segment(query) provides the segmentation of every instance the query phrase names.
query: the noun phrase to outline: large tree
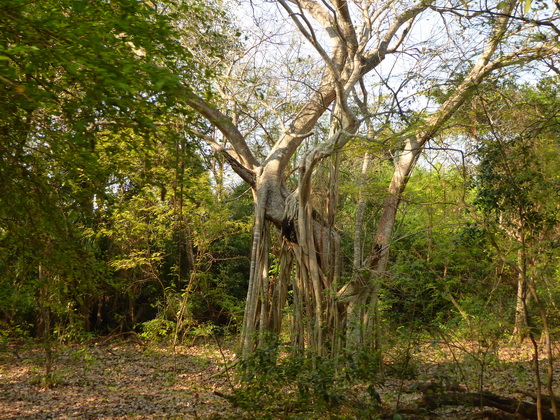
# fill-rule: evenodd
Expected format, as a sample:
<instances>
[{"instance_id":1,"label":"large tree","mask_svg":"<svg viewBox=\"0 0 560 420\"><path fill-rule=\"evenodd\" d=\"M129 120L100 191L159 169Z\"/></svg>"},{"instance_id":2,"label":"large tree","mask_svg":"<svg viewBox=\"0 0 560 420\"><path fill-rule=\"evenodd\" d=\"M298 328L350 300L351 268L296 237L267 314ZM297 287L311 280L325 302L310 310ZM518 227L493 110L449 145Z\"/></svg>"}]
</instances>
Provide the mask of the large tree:
<instances>
[{"instance_id":1,"label":"large tree","mask_svg":"<svg viewBox=\"0 0 560 420\"><path fill-rule=\"evenodd\" d=\"M391 236L400 199L416 161L428 141L434 137L483 80L508 68L519 68L536 60L554 60L559 50L556 44L558 11L556 5L511 1L489 3L441 1L410 2L279 0L265 5L285 26L290 25L292 37L300 36L309 46L300 50L302 61L311 55L318 58L313 67L321 69L314 81L300 84L300 94L282 98L284 102L297 109L281 129L267 130L275 136L262 157L252 147L259 145L254 133L248 135L234 110L227 110L228 98L224 98L224 107L190 91L186 93L190 105L213 124L223 135L226 143L211 142L217 152L221 152L232 168L253 190L255 205L251 274L245 314L242 344L244 354L251 352L267 330L279 332L281 311L286 302L288 284L293 288L294 319L291 338L296 345L308 347L319 354L328 354L341 348L356 349L369 343L374 326L372 321L376 300L376 286L386 273ZM360 120L358 103L352 99L359 86L372 95L375 78L387 87L386 94L392 95L393 106L382 110L394 114L392 137L398 140L393 175L382 210L371 252L349 281L341 282L339 278L338 234L331 218L336 195L319 204L313 200L313 178L319 163L342 148L359 133ZM271 224L283 231L285 244L281 270L284 275L269 278L269 228ZM429 91L437 86L445 93L445 100L437 104L419 101L407 108L404 96ZM386 64L401 69L404 77L393 77ZM321 132L320 125L328 115L329 132ZM292 263L296 267L295 278L290 279ZM296 174L289 167L295 163L298 169ZM362 93L357 96L362 102L367 96ZM253 13L260 6L253 2ZM337 186L335 178L329 188Z\"/></svg>"}]
</instances>

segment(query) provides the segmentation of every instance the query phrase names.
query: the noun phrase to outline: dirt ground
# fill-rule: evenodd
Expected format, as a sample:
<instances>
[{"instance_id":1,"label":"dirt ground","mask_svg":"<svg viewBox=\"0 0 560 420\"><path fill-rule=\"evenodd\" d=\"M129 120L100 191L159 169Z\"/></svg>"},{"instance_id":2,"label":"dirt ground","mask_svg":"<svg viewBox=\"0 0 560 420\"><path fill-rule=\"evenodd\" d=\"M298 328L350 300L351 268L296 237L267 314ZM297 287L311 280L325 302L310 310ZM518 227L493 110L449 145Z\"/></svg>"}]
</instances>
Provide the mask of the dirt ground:
<instances>
[{"instance_id":1,"label":"dirt ground","mask_svg":"<svg viewBox=\"0 0 560 420\"><path fill-rule=\"evenodd\" d=\"M98 346L69 346L59 347L54 350L54 366L49 384L45 383L45 350L38 348L9 348L0 355L0 419L151 419L228 418L237 414L228 402L214 394L215 390L226 394L231 387L226 374L219 374L233 357L231 350L225 348L221 350L215 345L180 346L175 348L152 346L121 342Z\"/></svg>"},{"instance_id":2,"label":"dirt ground","mask_svg":"<svg viewBox=\"0 0 560 420\"><path fill-rule=\"evenodd\" d=\"M6 346L0 350L0 419L208 419L247 418L247 414L236 409L216 393L228 394L233 386L233 379L224 367L235 359L231 345L208 342L190 346L167 346L145 345L136 342L111 341L96 345L56 346L53 350L53 362L51 377L45 381L45 350L37 346L24 344ZM528 395L535 391L531 349L529 345L502 348L448 343L444 345L431 343L403 350L390 356L385 375L378 388L385 412L413 405L422 397L420 389L428 384L457 385L469 392L475 392L480 388L502 396L531 400ZM449 406L427 414L424 418L464 419L475 418L481 408ZM546 359L541 361L545 381Z\"/></svg>"}]
</instances>

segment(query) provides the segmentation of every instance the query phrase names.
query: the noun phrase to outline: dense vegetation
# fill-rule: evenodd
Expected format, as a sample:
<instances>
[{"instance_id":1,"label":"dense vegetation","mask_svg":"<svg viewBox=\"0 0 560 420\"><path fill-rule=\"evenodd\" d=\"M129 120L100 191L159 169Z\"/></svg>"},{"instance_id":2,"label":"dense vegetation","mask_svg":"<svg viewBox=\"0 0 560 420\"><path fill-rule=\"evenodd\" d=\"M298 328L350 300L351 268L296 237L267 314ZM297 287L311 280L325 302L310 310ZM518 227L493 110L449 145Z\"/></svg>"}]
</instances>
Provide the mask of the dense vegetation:
<instances>
[{"instance_id":1,"label":"dense vegetation","mask_svg":"<svg viewBox=\"0 0 560 420\"><path fill-rule=\"evenodd\" d=\"M189 38L206 36L209 43L219 42L223 37L206 28L196 33L189 25L221 16L204 4L161 3L156 6L135 2L30 2L12 1L3 3L2 81L1 256L2 263L1 314L3 334L40 335L55 332L58 339L66 340L119 331L142 330L142 324L158 317L163 331L183 313L181 331L188 325L230 325L236 321L244 290L244 268L247 258L247 213L235 206L210 178L211 161L192 133L192 128L201 126L174 95L180 83L197 84L199 90L210 90L211 74L209 64L195 60L182 45ZM221 46L207 45L208 54L219 55ZM155 327L146 324L146 332L153 333ZM172 26L182 21L183 29Z\"/></svg>"},{"instance_id":2,"label":"dense vegetation","mask_svg":"<svg viewBox=\"0 0 560 420\"><path fill-rule=\"evenodd\" d=\"M256 3L240 12L248 15L237 21L227 3L202 1L161 1L3 0L0 9L0 341L31 339L43 342L48 354L56 342L81 342L104 335L135 334L148 341L178 344L200 336L241 336L241 377L246 385L227 398L249 412L265 404L273 416L276 390L295 386L292 405L312 401L314 411L330 410L350 394L358 402L353 413L369 416L379 408L378 382L388 356L404 376L414 340L473 340L479 343L527 339L548 356L548 394L553 394L554 344L560 325L560 90L557 65L559 5L536 1L479 3L401 2L393 11L385 10L375 33L376 16L360 15L370 25L358 74L349 67L356 29L348 23L373 4L354 9L339 1L319 12L307 3L279 1L273 12L288 29L278 29ZM449 38L421 39L413 19L435 19ZM339 26L331 47L318 35L323 25L329 33L331 13ZM390 54L397 57L390 70L378 66ZM478 30L476 41L456 47ZM357 397L356 382L366 385ZM299 4L301 14L290 13Z\"/></svg>"}]
</instances>

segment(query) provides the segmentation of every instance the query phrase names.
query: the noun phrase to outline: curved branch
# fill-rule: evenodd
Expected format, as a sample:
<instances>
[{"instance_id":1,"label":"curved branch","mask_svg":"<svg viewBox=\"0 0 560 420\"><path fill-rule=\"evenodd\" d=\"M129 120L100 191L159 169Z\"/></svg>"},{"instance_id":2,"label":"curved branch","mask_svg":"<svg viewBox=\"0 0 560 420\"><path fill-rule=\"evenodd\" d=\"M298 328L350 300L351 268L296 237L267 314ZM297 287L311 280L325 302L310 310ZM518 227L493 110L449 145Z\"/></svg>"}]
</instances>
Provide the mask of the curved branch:
<instances>
[{"instance_id":1,"label":"curved branch","mask_svg":"<svg viewBox=\"0 0 560 420\"><path fill-rule=\"evenodd\" d=\"M325 72L320 87L315 94L303 107L291 124L272 149L263 165L273 164L275 171L281 172L304 138L303 134L311 131L317 122L337 96L337 89L339 94L348 94L359 79L378 65L386 55L389 43L394 37L399 29L410 20L429 7L430 2L424 2L397 16L393 23L375 50L349 62L345 62L349 57L341 52L349 50L340 43L345 41L338 37L338 44L330 58L325 62L331 71ZM311 0L292 1L291 2L303 8L327 30L332 32L332 20L329 13L317 3ZM347 67L340 73L346 80L337 80L337 72L332 71L333 67L344 65ZM281 5L287 5L285 0L280 0ZM287 9L290 14L289 5ZM301 21L299 25L303 27Z\"/></svg>"},{"instance_id":2,"label":"curved branch","mask_svg":"<svg viewBox=\"0 0 560 420\"><path fill-rule=\"evenodd\" d=\"M186 102L194 109L206 118L222 132L225 137L229 140L236 152L239 158L239 163L247 170L251 171L260 165L260 164L249 149L244 137L231 120L231 119L192 92L186 92Z\"/></svg>"},{"instance_id":3,"label":"curved branch","mask_svg":"<svg viewBox=\"0 0 560 420\"><path fill-rule=\"evenodd\" d=\"M232 168L250 187L255 188L256 186L256 176L255 172L247 168L240 163L239 155L233 150L228 150L208 136L193 129L192 131L199 137L203 139L211 147L214 152L222 155Z\"/></svg>"},{"instance_id":4,"label":"curved branch","mask_svg":"<svg viewBox=\"0 0 560 420\"><path fill-rule=\"evenodd\" d=\"M430 6L431 2L421 2L421 3L407 10L397 17L391 25L379 43L376 49L368 53L363 55L364 66L362 70L362 74L365 74L381 63L387 53L390 41L393 39L399 29L410 20L414 18Z\"/></svg>"},{"instance_id":5,"label":"curved branch","mask_svg":"<svg viewBox=\"0 0 560 420\"><path fill-rule=\"evenodd\" d=\"M312 17L325 28L332 27L335 23L332 17L326 9L315 1L311 0L300 0L296 1L292 0L288 0L292 3L304 9L309 12Z\"/></svg>"},{"instance_id":6,"label":"curved branch","mask_svg":"<svg viewBox=\"0 0 560 420\"><path fill-rule=\"evenodd\" d=\"M327 65L332 73L335 75L335 79L339 77L338 70L332 60L317 39L311 24L306 17L300 4L297 4L300 9L301 13L297 14L291 9L285 0L277 0L284 8L301 33L311 44L316 50ZM305 25L300 21L300 19L304 21Z\"/></svg>"}]
</instances>

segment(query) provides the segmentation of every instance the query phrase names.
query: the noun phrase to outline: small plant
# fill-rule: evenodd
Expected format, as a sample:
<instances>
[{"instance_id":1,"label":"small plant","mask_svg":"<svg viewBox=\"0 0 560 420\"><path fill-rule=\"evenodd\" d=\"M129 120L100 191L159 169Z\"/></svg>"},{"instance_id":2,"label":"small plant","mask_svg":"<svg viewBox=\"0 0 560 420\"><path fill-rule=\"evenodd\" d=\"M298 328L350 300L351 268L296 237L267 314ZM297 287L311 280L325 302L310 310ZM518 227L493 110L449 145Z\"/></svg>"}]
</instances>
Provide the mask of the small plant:
<instances>
[{"instance_id":1,"label":"small plant","mask_svg":"<svg viewBox=\"0 0 560 420\"><path fill-rule=\"evenodd\" d=\"M158 342L164 341L170 338L173 334L175 330L176 324L172 321L160 318L156 318L145 322L141 324L141 328L142 332L138 335L142 338L149 341Z\"/></svg>"},{"instance_id":2,"label":"small plant","mask_svg":"<svg viewBox=\"0 0 560 420\"><path fill-rule=\"evenodd\" d=\"M388 367L390 373L397 377L401 379L415 379L418 375L418 367L409 348L405 348L404 350L398 351L395 357L391 363Z\"/></svg>"},{"instance_id":3,"label":"small plant","mask_svg":"<svg viewBox=\"0 0 560 420\"><path fill-rule=\"evenodd\" d=\"M65 380L61 370L55 369L52 370L47 373L41 372L41 369L37 368L32 370L32 374L30 378L31 385L34 385L49 388L65 385Z\"/></svg>"},{"instance_id":4,"label":"small plant","mask_svg":"<svg viewBox=\"0 0 560 420\"><path fill-rule=\"evenodd\" d=\"M387 367L388 373L402 380L409 379L415 379L418 375L418 366L414 356L418 350L421 339L421 334L416 326L412 326L411 328L399 327L396 332L395 336L397 340L394 344L394 349L391 355L389 355Z\"/></svg>"},{"instance_id":5,"label":"small plant","mask_svg":"<svg viewBox=\"0 0 560 420\"><path fill-rule=\"evenodd\" d=\"M505 338L504 331L510 330L498 320L490 320L481 316L471 316L465 326L461 329L448 330L442 327L436 330L439 337L453 357L459 376L469 389L475 389L480 393L484 392L486 375L488 368L493 365L499 363L498 352L499 345Z\"/></svg>"},{"instance_id":6,"label":"small plant","mask_svg":"<svg viewBox=\"0 0 560 420\"><path fill-rule=\"evenodd\" d=\"M208 338L213 337L216 332L219 328L212 324L200 324L202 325L193 326L188 332L188 336L195 340L199 338Z\"/></svg>"},{"instance_id":7,"label":"small plant","mask_svg":"<svg viewBox=\"0 0 560 420\"><path fill-rule=\"evenodd\" d=\"M87 347L81 347L80 349L72 351L71 356L75 362L77 362L82 368L84 374L88 373L97 365L98 361L91 353Z\"/></svg>"}]
</instances>

